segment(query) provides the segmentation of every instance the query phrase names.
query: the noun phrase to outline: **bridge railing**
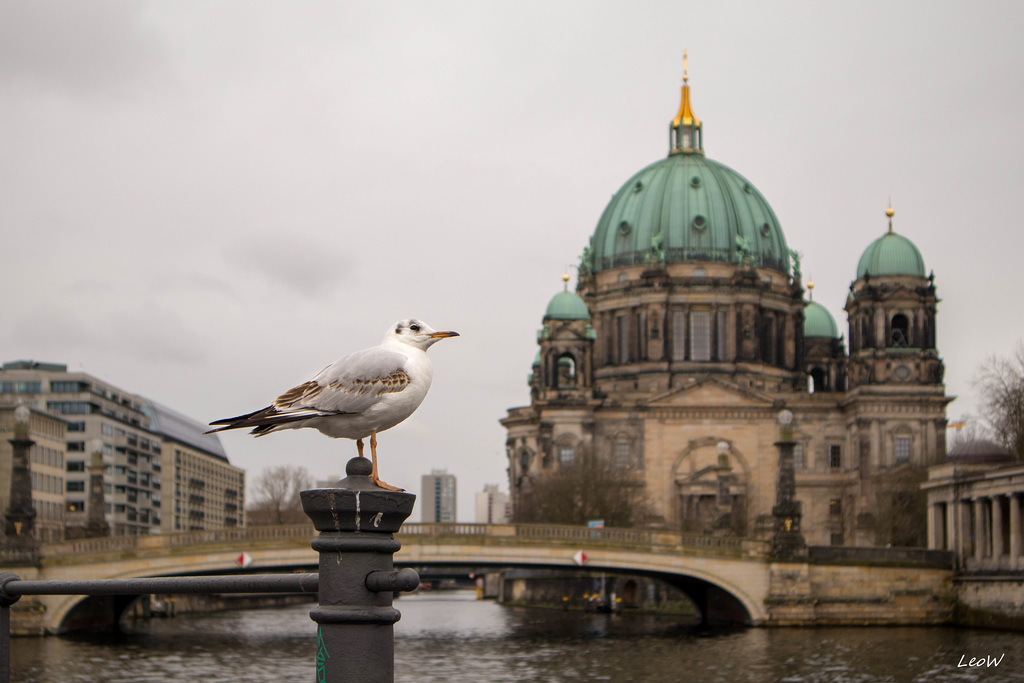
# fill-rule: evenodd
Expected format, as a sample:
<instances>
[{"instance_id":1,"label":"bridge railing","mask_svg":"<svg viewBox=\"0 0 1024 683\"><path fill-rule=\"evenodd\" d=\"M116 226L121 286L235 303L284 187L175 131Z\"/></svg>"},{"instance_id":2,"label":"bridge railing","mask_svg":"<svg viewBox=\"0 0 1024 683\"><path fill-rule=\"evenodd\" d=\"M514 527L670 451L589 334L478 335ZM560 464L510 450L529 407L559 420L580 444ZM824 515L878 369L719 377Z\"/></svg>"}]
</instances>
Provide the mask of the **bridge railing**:
<instances>
[{"instance_id":1,"label":"bridge railing","mask_svg":"<svg viewBox=\"0 0 1024 683\"><path fill-rule=\"evenodd\" d=\"M635 547L640 546L708 552L738 552L758 543L744 538L681 533L676 531L641 529L592 528L572 525L444 523L405 523L398 536L412 542L429 538L433 540L475 538L497 543L518 542L548 542L595 543ZM317 533L309 524L255 526L157 535L123 536L83 539L43 544L39 549L41 559L96 556L114 553L167 550L205 546L240 544L279 543L293 540L301 544ZM17 565L19 557L4 557L8 566Z\"/></svg>"},{"instance_id":2,"label":"bridge railing","mask_svg":"<svg viewBox=\"0 0 1024 683\"><path fill-rule=\"evenodd\" d=\"M498 541L513 539L517 541L552 541L582 543L598 542L613 545L676 548L690 548L711 551L741 551L751 542L743 538L680 533L671 531L640 529L595 528L567 525L521 524L503 525L448 523L406 523L402 528L399 538L409 536L441 539L447 537L481 537Z\"/></svg>"},{"instance_id":3,"label":"bridge railing","mask_svg":"<svg viewBox=\"0 0 1024 683\"><path fill-rule=\"evenodd\" d=\"M196 531L168 534L105 537L101 538L80 539L41 545L43 557L50 556L65 557L71 555L75 556L147 549L166 548L180 548L207 545L227 544L239 542L276 542L289 539L307 540L317 534L310 524L240 527L227 529Z\"/></svg>"}]
</instances>

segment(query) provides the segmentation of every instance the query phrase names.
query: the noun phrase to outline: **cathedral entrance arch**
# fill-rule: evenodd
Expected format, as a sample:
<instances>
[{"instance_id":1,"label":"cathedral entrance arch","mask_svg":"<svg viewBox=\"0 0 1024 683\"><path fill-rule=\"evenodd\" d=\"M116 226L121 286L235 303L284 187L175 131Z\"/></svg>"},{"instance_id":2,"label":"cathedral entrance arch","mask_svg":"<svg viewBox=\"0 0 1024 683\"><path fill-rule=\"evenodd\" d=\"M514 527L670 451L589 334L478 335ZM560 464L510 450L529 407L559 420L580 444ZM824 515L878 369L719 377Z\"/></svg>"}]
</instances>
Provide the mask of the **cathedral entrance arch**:
<instances>
[{"instance_id":1,"label":"cathedral entrance arch","mask_svg":"<svg viewBox=\"0 0 1024 683\"><path fill-rule=\"evenodd\" d=\"M716 532L743 535L746 530L746 512L747 492L750 473L748 460L729 439L717 436L708 436L690 441L674 461L673 472L675 485L676 519L682 531L694 533L709 533Z\"/></svg>"}]
</instances>

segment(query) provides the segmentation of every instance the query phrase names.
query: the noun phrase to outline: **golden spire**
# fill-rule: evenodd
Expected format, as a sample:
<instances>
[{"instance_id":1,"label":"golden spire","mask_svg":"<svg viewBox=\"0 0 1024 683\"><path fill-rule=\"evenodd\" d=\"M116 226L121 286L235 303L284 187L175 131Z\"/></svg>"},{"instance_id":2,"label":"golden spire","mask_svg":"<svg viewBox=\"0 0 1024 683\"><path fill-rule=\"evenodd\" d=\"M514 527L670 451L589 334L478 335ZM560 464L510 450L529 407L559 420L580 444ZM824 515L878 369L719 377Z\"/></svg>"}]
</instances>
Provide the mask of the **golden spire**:
<instances>
[{"instance_id":1,"label":"golden spire","mask_svg":"<svg viewBox=\"0 0 1024 683\"><path fill-rule=\"evenodd\" d=\"M688 82L688 55L684 49L683 60L683 79L680 109L670 125L670 155L683 152L703 154L701 122L694 114L690 101L690 88Z\"/></svg>"},{"instance_id":2,"label":"golden spire","mask_svg":"<svg viewBox=\"0 0 1024 683\"><path fill-rule=\"evenodd\" d=\"M568 291L568 285L570 278L569 274L567 273L563 273L562 278L564 285L564 291Z\"/></svg>"},{"instance_id":3,"label":"golden spire","mask_svg":"<svg viewBox=\"0 0 1024 683\"><path fill-rule=\"evenodd\" d=\"M892 219L894 215L894 211L892 207L891 198L890 198L888 207L885 212L885 214L888 218L888 232L891 233L893 232L893 223Z\"/></svg>"},{"instance_id":4,"label":"golden spire","mask_svg":"<svg viewBox=\"0 0 1024 683\"><path fill-rule=\"evenodd\" d=\"M679 112L672 123L673 127L677 127L681 124L687 126L700 126L700 121L694 114L690 102L690 95L688 81L688 55L684 49L683 62L683 84L682 89L681 104Z\"/></svg>"},{"instance_id":5,"label":"golden spire","mask_svg":"<svg viewBox=\"0 0 1024 683\"><path fill-rule=\"evenodd\" d=\"M813 280L809 280L807 284L808 293L810 302L813 301L813 290L815 286Z\"/></svg>"}]
</instances>

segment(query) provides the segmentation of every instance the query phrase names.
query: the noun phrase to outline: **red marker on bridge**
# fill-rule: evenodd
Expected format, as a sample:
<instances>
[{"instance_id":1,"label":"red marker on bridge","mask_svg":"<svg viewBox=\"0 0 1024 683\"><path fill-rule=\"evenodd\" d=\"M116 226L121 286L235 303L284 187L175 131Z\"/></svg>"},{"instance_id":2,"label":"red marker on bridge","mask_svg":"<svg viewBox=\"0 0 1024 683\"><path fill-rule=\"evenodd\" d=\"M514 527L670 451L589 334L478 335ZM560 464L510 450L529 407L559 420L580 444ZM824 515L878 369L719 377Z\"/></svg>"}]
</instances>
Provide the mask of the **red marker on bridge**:
<instances>
[{"instance_id":1,"label":"red marker on bridge","mask_svg":"<svg viewBox=\"0 0 1024 683\"><path fill-rule=\"evenodd\" d=\"M576 553L573 557L573 561L579 566L583 566L589 558L585 552L581 550Z\"/></svg>"}]
</instances>

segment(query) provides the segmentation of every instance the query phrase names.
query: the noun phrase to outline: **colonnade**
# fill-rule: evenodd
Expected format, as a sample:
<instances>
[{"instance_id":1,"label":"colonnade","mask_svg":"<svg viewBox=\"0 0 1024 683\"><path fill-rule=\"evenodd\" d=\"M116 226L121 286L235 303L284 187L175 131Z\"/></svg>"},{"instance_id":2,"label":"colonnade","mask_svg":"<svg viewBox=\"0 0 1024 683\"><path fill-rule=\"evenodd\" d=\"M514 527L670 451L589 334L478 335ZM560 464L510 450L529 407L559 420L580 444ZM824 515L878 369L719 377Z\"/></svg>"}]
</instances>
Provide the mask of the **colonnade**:
<instances>
[{"instance_id":1,"label":"colonnade","mask_svg":"<svg viewBox=\"0 0 1024 683\"><path fill-rule=\"evenodd\" d=\"M982 495L969 492L947 501L930 501L928 525L929 548L954 551L961 567L968 571L1013 570L1024 568L1021 561L1024 550L1024 529L1022 525L1022 506L1024 491L1012 491Z\"/></svg>"}]
</instances>

